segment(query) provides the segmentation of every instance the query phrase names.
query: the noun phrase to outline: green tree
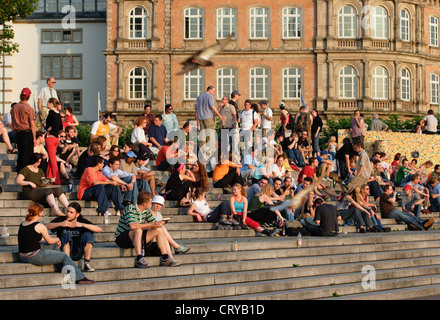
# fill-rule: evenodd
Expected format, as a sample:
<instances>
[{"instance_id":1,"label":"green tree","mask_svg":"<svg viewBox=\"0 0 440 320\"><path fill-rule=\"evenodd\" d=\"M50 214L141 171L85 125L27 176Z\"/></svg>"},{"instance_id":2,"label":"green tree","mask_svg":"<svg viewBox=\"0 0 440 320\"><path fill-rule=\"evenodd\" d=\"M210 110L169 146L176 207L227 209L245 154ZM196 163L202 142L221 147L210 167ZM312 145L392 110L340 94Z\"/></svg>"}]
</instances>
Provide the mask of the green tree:
<instances>
[{"instance_id":1,"label":"green tree","mask_svg":"<svg viewBox=\"0 0 440 320\"><path fill-rule=\"evenodd\" d=\"M17 18L26 18L30 14L36 10L37 6L38 0L0 0L0 54L2 53L11 54L18 51L19 44L12 42L14 38L14 33L12 23L16 21Z\"/></svg>"}]
</instances>

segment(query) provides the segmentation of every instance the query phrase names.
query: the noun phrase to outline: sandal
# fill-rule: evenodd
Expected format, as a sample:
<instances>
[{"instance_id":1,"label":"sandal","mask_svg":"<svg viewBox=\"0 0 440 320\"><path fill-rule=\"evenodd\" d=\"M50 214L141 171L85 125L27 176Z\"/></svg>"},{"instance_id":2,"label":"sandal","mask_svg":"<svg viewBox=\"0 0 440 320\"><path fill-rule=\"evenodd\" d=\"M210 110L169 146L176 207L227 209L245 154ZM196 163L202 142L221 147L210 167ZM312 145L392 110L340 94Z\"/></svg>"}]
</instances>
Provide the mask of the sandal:
<instances>
[{"instance_id":1,"label":"sandal","mask_svg":"<svg viewBox=\"0 0 440 320\"><path fill-rule=\"evenodd\" d=\"M183 254L189 252L190 248L180 245L176 250L175 248L175 253L178 254Z\"/></svg>"},{"instance_id":2,"label":"sandal","mask_svg":"<svg viewBox=\"0 0 440 320\"><path fill-rule=\"evenodd\" d=\"M180 206L185 207L189 207L191 204L191 202L189 201L180 201Z\"/></svg>"},{"instance_id":3,"label":"sandal","mask_svg":"<svg viewBox=\"0 0 440 320\"><path fill-rule=\"evenodd\" d=\"M14 149L9 150L8 148L7 153L8 154L18 154L18 151Z\"/></svg>"}]
</instances>

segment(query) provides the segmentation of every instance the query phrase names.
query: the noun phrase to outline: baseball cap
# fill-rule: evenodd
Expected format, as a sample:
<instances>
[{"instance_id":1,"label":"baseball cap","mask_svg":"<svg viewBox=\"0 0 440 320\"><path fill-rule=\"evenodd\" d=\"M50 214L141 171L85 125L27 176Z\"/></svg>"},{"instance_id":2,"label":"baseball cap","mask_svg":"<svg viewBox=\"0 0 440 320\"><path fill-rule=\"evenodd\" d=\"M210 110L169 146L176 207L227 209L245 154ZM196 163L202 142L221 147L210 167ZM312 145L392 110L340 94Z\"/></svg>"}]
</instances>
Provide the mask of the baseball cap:
<instances>
[{"instance_id":1,"label":"baseball cap","mask_svg":"<svg viewBox=\"0 0 440 320\"><path fill-rule=\"evenodd\" d=\"M413 187L410 185L406 185L404 188L404 190L413 190Z\"/></svg>"},{"instance_id":2,"label":"baseball cap","mask_svg":"<svg viewBox=\"0 0 440 320\"><path fill-rule=\"evenodd\" d=\"M132 151L130 151L127 153L127 157L131 158L135 157L133 158L137 158L136 154Z\"/></svg>"},{"instance_id":3,"label":"baseball cap","mask_svg":"<svg viewBox=\"0 0 440 320\"><path fill-rule=\"evenodd\" d=\"M267 105L268 104L267 100L261 100L259 103L260 105L264 105L262 104Z\"/></svg>"},{"instance_id":4,"label":"baseball cap","mask_svg":"<svg viewBox=\"0 0 440 320\"><path fill-rule=\"evenodd\" d=\"M322 150L321 153L323 155L328 155L328 151L326 150Z\"/></svg>"},{"instance_id":5,"label":"baseball cap","mask_svg":"<svg viewBox=\"0 0 440 320\"><path fill-rule=\"evenodd\" d=\"M233 95L237 95L241 96L242 95L238 92L240 91L235 90L230 94Z\"/></svg>"},{"instance_id":6,"label":"baseball cap","mask_svg":"<svg viewBox=\"0 0 440 320\"><path fill-rule=\"evenodd\" d=\"M21 92L21 95L23 95L27 97L30 97L31 93L31 90L28 88L23 88Z\"/></svg>"},{"instance_id":7,"label":"baseball cap","mask_svg":"<svg viewBox=\"0 0 440 320\"><path fill-rule=\"evenodd\" d=\"M165 206L165 200L162 196L158 195L157 195L153 197L152 203L157 203L163 205L161 206Z\"/></svg>"}]
</instances>

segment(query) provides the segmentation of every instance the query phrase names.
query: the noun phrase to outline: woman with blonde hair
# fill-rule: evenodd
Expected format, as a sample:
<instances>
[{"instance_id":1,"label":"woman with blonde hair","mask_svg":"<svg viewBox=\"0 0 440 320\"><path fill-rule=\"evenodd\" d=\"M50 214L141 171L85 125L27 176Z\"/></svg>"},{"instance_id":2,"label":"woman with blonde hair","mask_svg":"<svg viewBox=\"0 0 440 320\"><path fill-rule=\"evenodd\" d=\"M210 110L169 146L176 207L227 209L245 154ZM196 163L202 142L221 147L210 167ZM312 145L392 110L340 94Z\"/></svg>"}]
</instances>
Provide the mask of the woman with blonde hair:
<instances>
[{"instance_id":1,"label":"woman with blonde hair","mask_svg":"<svg viewBox=\"0 0 440 320\"><path fill-rule=\"evenodd\" d=\"M18 234L18 247L20 260L25 263L30 263L37 266L50 265L57 265L64 273L66 266L70 272L70 280L77 284L92 284L95 282L86 278L82 272L73 261L66 253L59 251L44 249L41 248L41 243L44 239L49 245L56 244L60 247L61 243L59 238L50 236L48 230L44 224L40 222L44 214L44 207L40 204L34 203L29 206L25 221L20 224Z\"/></svg>"}]
</instances>

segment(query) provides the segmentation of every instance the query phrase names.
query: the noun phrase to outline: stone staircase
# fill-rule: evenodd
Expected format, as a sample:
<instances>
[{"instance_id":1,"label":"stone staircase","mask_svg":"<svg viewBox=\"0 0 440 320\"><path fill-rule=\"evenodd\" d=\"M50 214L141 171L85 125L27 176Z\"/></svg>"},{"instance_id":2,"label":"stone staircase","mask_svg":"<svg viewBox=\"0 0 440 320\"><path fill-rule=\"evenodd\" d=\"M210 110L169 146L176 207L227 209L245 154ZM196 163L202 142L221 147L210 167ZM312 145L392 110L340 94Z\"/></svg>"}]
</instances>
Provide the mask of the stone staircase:
<instances>
[{"instance_id":1,"label":"stone staircase","mask_svg":"<svg viewBox=\"0 0 440 320\"><path fill-rule=\"evenodd\" d=\"M382 223L394 230L389 233L376 233L358 234L354 227L341 226L339 236L333 238L303 237L303 247L297 247L296 237L275 237L257 236L253 230L213 230L214 223L194 223L191 216L186 215L186 208L179 208L174 201L166 201L166 207L161 210L162 216L171 218L166 227L177 242L191 248L190 253L174 257L183 265L173 268L159 267L159 257L146 257L150 269L134 269L134 251L117 248L114 242L114 233L119 217L112 214L108 225L103 225L103 217L96 215L97 202L78 201L83 208L83 215L92 222L101 226L103 231L96 235L91 263L97 271L86 275L97 282L93 285L76 285L74 290L66 289L61 285L66 275L56 272L53 266L40 267L20 262L17 251L17 238L18 226L24 219L30 201L19 200L19 186L15 185L14 156L6 154L4 146L0 145L0 179L4 192L0 194L0 227L7 225L10 237L0 237L0 299L7 300L42 299L109 299L190 300L194 299L233 300L353 299L405 299L440 294L440 234L437 214L434 226L430 231L407 231L406 225L398 224L392 219L383 219ZM220 189L212 188L207 197L212 207L230 198ZM53 219L50 208L46 208L43 223ZM168 179L166 173L158 173L158 178L164 182ZM76 199L76 184L73 191L68 197L72 200ZM231 250L236 238L238 245L238 251Z\"/></svg>"}]
</instances>

